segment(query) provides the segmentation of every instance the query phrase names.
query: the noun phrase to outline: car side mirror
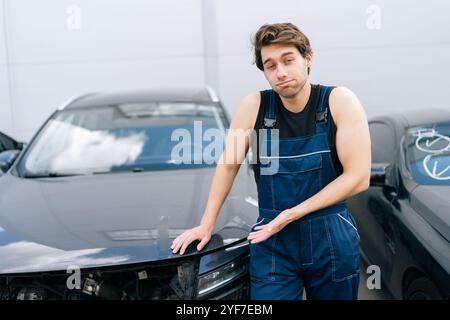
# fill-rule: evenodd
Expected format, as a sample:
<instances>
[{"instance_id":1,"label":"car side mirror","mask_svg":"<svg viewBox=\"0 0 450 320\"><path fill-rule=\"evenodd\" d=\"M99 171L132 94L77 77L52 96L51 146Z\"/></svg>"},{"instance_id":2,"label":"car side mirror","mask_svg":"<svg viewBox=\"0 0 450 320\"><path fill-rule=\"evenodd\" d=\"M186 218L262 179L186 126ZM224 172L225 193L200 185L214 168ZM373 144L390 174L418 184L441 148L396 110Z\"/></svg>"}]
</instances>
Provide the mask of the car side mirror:
<instances>
[{"instance_id":1,"label":"car side mirror","mask_svg":"<svg viewBox=\"0 0 450 320\"><path fill-rule=\"evenodd\" d=\"M1 152L0 155L0 174L2 173L6 173L12 165L17 158L20 152L20 150L6 150L8 151Z\"/></svg>"},{"instance_id":2,"label":"car side mirror","mask_svg":"<svg viewBox=\"0 0 450 320\"><path fill-rule=\"evenodd\" d=\"M387 181L386 178L386 174L387 170L390 165L389 163L373 163L371 169L370 186L386 186Z\"/></svg>"},{"instance_id":3,"label":"car side mirror","mask_svg":"<svg viewBox=\"0 0 450 320\"><path fill-rule=\"evenodd\" d=\"M26 144L27 143L21 142L17 142L16 145L17 150L23 150Z\"/></svg>"},{"instance_id":4,"label":"car side mirror","mask_svg":"<svg viewBox=\"0 0 450 320\"><path fill-rule=\"evenodd\" d=\"M8 169L9 169L8 165L9 164L5 161L0 160L0 174L1 176L4 172L5 174Z\"/></svg>"}]
</instances>

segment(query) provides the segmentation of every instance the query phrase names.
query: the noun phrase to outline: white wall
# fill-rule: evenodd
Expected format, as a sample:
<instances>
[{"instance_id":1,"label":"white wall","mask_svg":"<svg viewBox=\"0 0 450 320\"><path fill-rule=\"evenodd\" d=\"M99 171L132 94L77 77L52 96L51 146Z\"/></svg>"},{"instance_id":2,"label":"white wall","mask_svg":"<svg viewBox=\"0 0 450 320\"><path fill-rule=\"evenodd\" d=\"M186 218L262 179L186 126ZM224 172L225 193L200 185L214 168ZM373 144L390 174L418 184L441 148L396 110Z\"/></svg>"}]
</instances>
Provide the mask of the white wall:
<instances>
[{"instance_id":1,"label":"white wall","mask_svg":"<svg viewBox=\"0 0 450 320\"><path fill-rule=\"evenodd\" d=\"M38 1L20 0L3 0L6 4L5 13L7 25L9 64L11 71L11 94L13 98L11 107L14 112L14 124L4 127L6 131L21 139L27 140L38 127L58 105L71 96L88 91L109 90L166 86L201 85L205 84L203 68L204 67L201 0L167 0L163 1L115 0L42 0ZM75 3L80 9L80 29L69 29L66 22L75 15L66 12L68 7ZM2 107L0 124L7 123L8 108ZM1 97L7 93L4 86L0 86Z\"/></svg>"},{"instance_id":2,"label":"white wall","mask_svg":"<svg viewBox=\"0 0 450 320\"><path fill-rule=\"evenodd\" d=\"M450 108L447 102L447 77L450 73L450 2L443 0L319 0L315 1L297 0L127 0L0 0L0 130L26 141L55 108L69 97L87 91L110 90L160 86L213 85L232 115L239 100L249 92L264 89L268 86L261 72L252 63L250 36L264 23L291 21L300 27L310 39L315 55L310 81L317 83L347 86L357 94L369 115L412 109L434 107ZM80 28L76 30L76 14L66 11L73 4L80 9ZM366 25L378 21L380 29L371 29Z\"/></svg>"},{"instance_id":3,"label":"white wall","mask_svg":"<svg viewBox=\"0 0 450 320\"><path fill-rule=\"evenodd\" d=\"M10 99L9 91L8 70L7 57L6 42L4 26L5 25L4 16L4 0L0 0L0 130L11 133L13 132L13 128L12 107Z\"/></svg>"},{"instance_id":4,"label":"white wall","mask_svg":"<svg viewBox=\"0 0 450 320\"><path fill-rule=\"evenodd\" d=\"M357 94L369 115L384 113L394 110L425 108L432 106L450 108L446 94L447 88L450 83L447 79L450 74L450 2L443 0L395 0L368 1L364 0L320 0L316 1L296 0L273 1L269 0L230 0L224 1L216 0L218 15L217 24L219 47L220 92L227 104L233 108L242 96L251 91L267 87L263 74L255 66L250 64L252 60L251 49L249 45L249 35L255 33L259 26L265 23L283 22L290 21L297 25L309 38L315 54L315 58L311 73L311 82L316 83L347 86ZM380 29L369 29L366 24L376 17L381 17ZM370 9L374 4L379 11L378 16Z\"/></svg>"}]
</instances>

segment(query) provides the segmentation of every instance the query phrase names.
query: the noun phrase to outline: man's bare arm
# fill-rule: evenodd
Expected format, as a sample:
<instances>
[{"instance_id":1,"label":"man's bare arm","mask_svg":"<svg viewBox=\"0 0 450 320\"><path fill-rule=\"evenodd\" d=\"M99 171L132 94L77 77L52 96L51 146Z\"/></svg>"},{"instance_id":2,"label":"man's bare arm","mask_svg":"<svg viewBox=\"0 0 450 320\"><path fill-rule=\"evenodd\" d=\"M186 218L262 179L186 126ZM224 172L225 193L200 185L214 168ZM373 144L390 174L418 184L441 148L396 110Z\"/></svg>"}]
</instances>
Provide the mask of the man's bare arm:
<instances>
[{"instance_id":1,"label":"man's bare arm","mask_svg":"<svg viewBox=\"0 0 450 320\"><path fill-rule=\"evenodd\" d=\"M334 89L330 95L330 108L333 113L337 128L336 135L336 150L340 161L343 167L343 173L330 183L323 189L315 195L292 209L297 212L293 216L299 218L310 213L337 203L365 190L369 187L371 164L371 147L370 136L367 119L364 111L358 99L350 90L341 87Z\"/></svg>"},{"instance_id":2,"label":"man's bare arm","mask_svg":"<svg viewBox=\"0 0 450 320\"><path fill-rule=\"evenodd\" d=\"M230 129L227 138L225 148L216 167L215 173L213 177L205 210L199 226L184 232L173 241L171 248L174 254L180 249L180 255L184 253L189 244L196 240L201 240L196 249L201 250L209 241L221 208L226 198L230 191L236 175L251 143L250 138L254 123L256 119L260 101L260 97L259 93L253 93L244 98L239 105L230 124ZM245 134L244 139L240 141L234 138L234 133L240 130ZM239 134L235 136L243 138Z\"/></svg>"},{"instance_id":3,"label":"man's bare arm","mask_svg":"<svg viewBox=\"0 0 450 320\"><path fill-rule=\"evenodd\" d=\"M333 90L330 95L330 108L337 127L336 138L336 148L338 156L343 167L343 173L330 183L318 193L294 207L284 211L275 219L269 224L260 226L255 228L257 231L250 234L248 239L255 243L266 240L272 234L280 230L289 223L315 211L325 208L352 196L367 189L370 181L371 157L371 146L370 137L367 119L364 111L357 97L350 90L340 87Z\"/></svg>"}]
</instances>

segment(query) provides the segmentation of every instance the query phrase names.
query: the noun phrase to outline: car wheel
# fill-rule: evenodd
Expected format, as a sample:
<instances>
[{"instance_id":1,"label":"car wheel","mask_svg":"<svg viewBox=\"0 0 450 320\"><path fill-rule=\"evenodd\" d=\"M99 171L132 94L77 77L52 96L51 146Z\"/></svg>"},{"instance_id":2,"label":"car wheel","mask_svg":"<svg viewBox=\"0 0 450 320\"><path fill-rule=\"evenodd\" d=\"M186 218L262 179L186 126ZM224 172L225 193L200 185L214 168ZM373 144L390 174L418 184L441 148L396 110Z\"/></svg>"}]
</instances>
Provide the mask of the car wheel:
<instances>
[{"instance_id":1,"label":"car wheel","mask_svg":"<svg viewBox=\"0 0 450 320\"><path fill-rule=\"evenodd\" d=\"M419 277L421 278L414 279L408 286L403 297L407 300L439 300L443 299L438 289L431 280L425 277Z\"/></svg>"}]
</instances>

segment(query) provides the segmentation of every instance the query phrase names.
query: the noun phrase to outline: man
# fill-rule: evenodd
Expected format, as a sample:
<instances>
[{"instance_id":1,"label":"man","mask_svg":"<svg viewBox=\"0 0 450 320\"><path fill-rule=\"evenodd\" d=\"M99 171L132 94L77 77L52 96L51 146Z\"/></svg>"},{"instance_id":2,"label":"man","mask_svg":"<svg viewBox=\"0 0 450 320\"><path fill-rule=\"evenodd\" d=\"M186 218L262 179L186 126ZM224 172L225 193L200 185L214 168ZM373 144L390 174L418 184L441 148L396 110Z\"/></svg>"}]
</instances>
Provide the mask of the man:
<instances>
[{"instance_id":1,"label":"man","mask_svg":"<svg viewBox=\"0 0 450 320\"><path fill-rule=\"evenodd\" d=\"M256 139L257 163L255 167L255 177L258 187L259 218L248 237L250 250L251 299L301 299L304 288L308 299L357 299L359 279L359 237L354 219L347 209L345 199L367 189L369 185L371 160L368 124L363 108L357 98L350 90L343 87L334 88L310 84L308 77L313 60L313 55L308 38L292 23L262 25L253 38L256 65L264 74L272 89L248 95L239 105L230 125L231 130L244 129L249 135L252 130L263 129L264 134ZM218 213L231 188L235 176L249 146L249 141L245 145L245 150L238 149L234 139L229 138L215 173L205 211L199 226L183 233L174 240L172 246L173 252L183 254L189 244L200 239L197 249L201 250L210 239ZM276 173L267 172L268 164L276 164ZM223 163L225 159L237 159L235 163ZM273 153L273 145L279 146Z\"/></svg>"}]
</instances>

